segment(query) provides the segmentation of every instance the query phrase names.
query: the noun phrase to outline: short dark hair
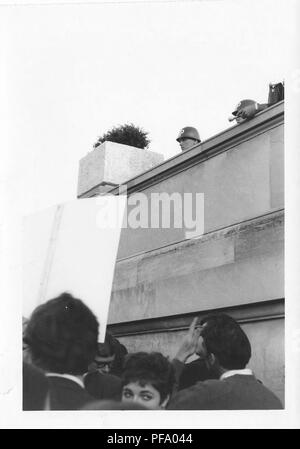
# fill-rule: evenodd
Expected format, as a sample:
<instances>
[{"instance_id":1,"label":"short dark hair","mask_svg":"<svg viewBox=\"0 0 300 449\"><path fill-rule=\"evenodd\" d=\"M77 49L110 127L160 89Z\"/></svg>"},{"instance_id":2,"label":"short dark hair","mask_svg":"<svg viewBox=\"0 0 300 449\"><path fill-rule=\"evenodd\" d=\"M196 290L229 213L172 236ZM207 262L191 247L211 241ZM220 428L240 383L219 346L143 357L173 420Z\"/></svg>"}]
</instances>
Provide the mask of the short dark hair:
<instances>
[{"instance_id":1,"label":"short dark hair","mask_svg":"<svg viewBox=\"0 0 300 449\"><path fill-rule=\"evenodd\" d=\"M144 352L138 352L126 356L122 378L122 384L124 386L132 382L137 382L143 386L147 383L153 386L160 394L160 403L164 401L172 392L175 381L174 369L172 363L165 357L161 353L157 352L148 353Z\"/></svg>"},{"instance_id":2,"label":"short dark hair","mask_svg":"<svg viewBox=\"0 0 300 449\"><path fill-rule=\"evenodd\" d=\"M115 356L115 357L111 364L110 372L118 376L121 376L125 356L128 352L125 346L119 342L117 338L116 338L107 330L104 343L98 343L97 356L105 358L108 357Z\"/></svg>"},{"instance_id":3,"label":"short dark hair","mask_svg":"<svg viewBox=\"0 0 300 449\"><path fill-rule=\"evenodd\" d=\"M70 293L64 293L56 298L50 300L36 308L33 313L26 328L25 337L25 341L29 346L32 358L34 364L46 371L79 375L87 372L88 366L93 360L97 350L98 329L99 325L97 319L91 310L79 299L74 298Z\"/></svg>"},{"instance_id":4,"label":"short dark hair","mask_svg":"<svg viewBox=\"0 0 300 449\"><path fill-rule=\"evenodd\" d=\"M201 332L208 353L213 353L217 358L220 365L228 370L233 369L243 369L247 364L251 356L251 346L248 337L237 322L231 317L223 313L209 314L201 320L201 325L205 325Z\"/></svg>"},{"instance_id":5,"label":"short dark hair","mask_svg":"<svg viewBox=\"0 0 300 449\"><path fill-rule=\"evenodd\" d=\"M97 351L97 355L101 357L110 357L116 354L116 349L115 341L114 337L108 332L107 331L105 335L105 339L104 343L98 343Z\"/></svg>"}]
</instances>

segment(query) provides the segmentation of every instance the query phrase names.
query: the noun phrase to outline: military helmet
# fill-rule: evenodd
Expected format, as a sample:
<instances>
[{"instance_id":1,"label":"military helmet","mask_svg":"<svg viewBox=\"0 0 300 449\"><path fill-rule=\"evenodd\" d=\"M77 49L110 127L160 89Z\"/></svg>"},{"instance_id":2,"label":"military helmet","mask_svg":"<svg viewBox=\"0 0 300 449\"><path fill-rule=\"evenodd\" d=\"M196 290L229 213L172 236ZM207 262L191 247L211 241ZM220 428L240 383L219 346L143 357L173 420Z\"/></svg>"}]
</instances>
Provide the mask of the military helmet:
<instances>
[{"instance_id":1,"label":"military helmet","mask_svg":"<svg viewBox=\"0 0 300 449\"><path fill-rule=\"evenodd\" d=\"M186 127L182 128L176 140L179 142L181 138L188 138L196 140L199 142L201 142L199 134L196 128L192 127Z\"/></svg>"},{"instance_id":2,"label":"military helmet","mask_svg":"<svg viewBox=\"0 0 300 449\"><path fill-rule=\"evenodd\" d=\"M249 106L257 103L253 100L249 99L243 99L245 100L241 100L237 105L235 109L232 113L232 115L236 116L240 110L241 109L247 106Z\"/></svg>"}]
</instances>

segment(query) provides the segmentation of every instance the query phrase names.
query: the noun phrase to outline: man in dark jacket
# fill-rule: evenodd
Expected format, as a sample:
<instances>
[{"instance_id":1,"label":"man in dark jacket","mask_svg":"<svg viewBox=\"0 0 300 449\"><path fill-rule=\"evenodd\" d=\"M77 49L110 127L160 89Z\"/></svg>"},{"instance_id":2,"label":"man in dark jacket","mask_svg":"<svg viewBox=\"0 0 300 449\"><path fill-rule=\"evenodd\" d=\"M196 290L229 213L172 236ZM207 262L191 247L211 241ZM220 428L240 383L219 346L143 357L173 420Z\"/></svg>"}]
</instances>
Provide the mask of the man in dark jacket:
<instances>
[{"instance_id":1,"label":"man in dark jacket","mask_svg":"<svg viewBox=\"0 0 300 449\"><path fill-rule=\"evenodd\" d=\"M122 385L121 378L117 375L121 373L123 360L127 352L126 348L122 345L108 332L106 334L104 343L98 343L98 350L93 362L89 367L89 371L84 375L84 382L86 390L92 395L98 399L111 399L120 400L122 393Z\"/></svg>"},{"instance_id":2,"label":"man in dark jacket","mask_svg":"<svg viewBox=\"0 0 300 449\"><path fill-rule=\"evenodd\" d=\"M50 410L76 410L95 400L84 387L83 376L88 366L93 360L97 351L98 327L98 322L92 311L80 300L67 293L63 293L58 297L48 301L35 309L26 327L24 341L28 346L33 364L43 370L48 379Z\"/></svg>"},{"instance_id":3,"label":"man in dark jacket","mask_svg":"<svg viewBox=\"0 0 300 449\"><path fill-rule=\"evenodd\" d=\"M207 410L270 409L282 409L282 405L279 400L272 392L256 379L251 370L246 368L251 356L251 346L246 334L235 320L226 314L212 314L201 320L201 328L196 328L196 318L193 322L176 355L176 359L184 363L189 356L196 352L204 360L209 370L219 378L200 382L175 394L168 405L168 409L191 410Z\"/></svg>"}]
</instances>

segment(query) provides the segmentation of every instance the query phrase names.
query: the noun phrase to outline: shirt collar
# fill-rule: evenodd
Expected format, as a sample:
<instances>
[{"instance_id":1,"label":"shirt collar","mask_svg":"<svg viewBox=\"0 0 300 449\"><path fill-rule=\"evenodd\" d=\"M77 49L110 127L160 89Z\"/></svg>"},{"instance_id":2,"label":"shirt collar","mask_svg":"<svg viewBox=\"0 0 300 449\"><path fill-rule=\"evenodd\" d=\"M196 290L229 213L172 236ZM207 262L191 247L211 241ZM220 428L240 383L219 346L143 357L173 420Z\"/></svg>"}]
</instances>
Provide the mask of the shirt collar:
<instances>
[{"instance_id":1,"label":"shirt collar","mask_svg":"<svg viewBox=\"0 0 300 449\"><path fill-rule=\"evenodd\" d=\"M68 379L75 382L76 383L81 387L84 389L85 388L84 385L83 381L78 377L73 375L68 374L54 373L49 372L45 374L47 375L45 376L50 377L59 377Z\"/></svg>"},{"instance_id":2,"label":"shirt collar","mask_svg":"<svg viewBox=\"0 0 300 449\"><path fill-rule=\"evenodd\" d=\"M231 370L227 371L221 375L220 380L224 380L225 378L230 377L236 375L253 375L253 373L251 369L245 368L246 369L235 370Z\"/></svg>"}]
</instances>

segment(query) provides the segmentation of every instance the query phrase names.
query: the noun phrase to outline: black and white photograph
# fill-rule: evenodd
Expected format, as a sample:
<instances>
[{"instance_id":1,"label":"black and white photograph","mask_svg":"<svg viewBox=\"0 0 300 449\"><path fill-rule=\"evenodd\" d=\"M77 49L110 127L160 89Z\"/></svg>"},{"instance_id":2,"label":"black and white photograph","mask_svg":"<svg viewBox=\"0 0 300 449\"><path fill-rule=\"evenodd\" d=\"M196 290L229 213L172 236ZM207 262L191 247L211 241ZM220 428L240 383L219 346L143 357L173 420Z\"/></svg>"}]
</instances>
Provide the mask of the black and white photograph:
<instances>
[{"instance_id":1,"label":"black and white photograph","mask_svg":"<svg viewBox=\"0 0 300 449\"><path fill-rule=\"evenodd\" d=\"M299 428L300 406L299 389L300 350L299 269L300 184L299 175L300 65L299 2L295 0L112 0L87 2L55 1L0 1L1 182L0 253L1 261L0 428L130 429ZM189 446L191 435L184 433L168 441L156 434L151 445L180 442ZM105 443L139 445L141 436L132 441L112 431Z\"/></svg>"}]
</instances>

